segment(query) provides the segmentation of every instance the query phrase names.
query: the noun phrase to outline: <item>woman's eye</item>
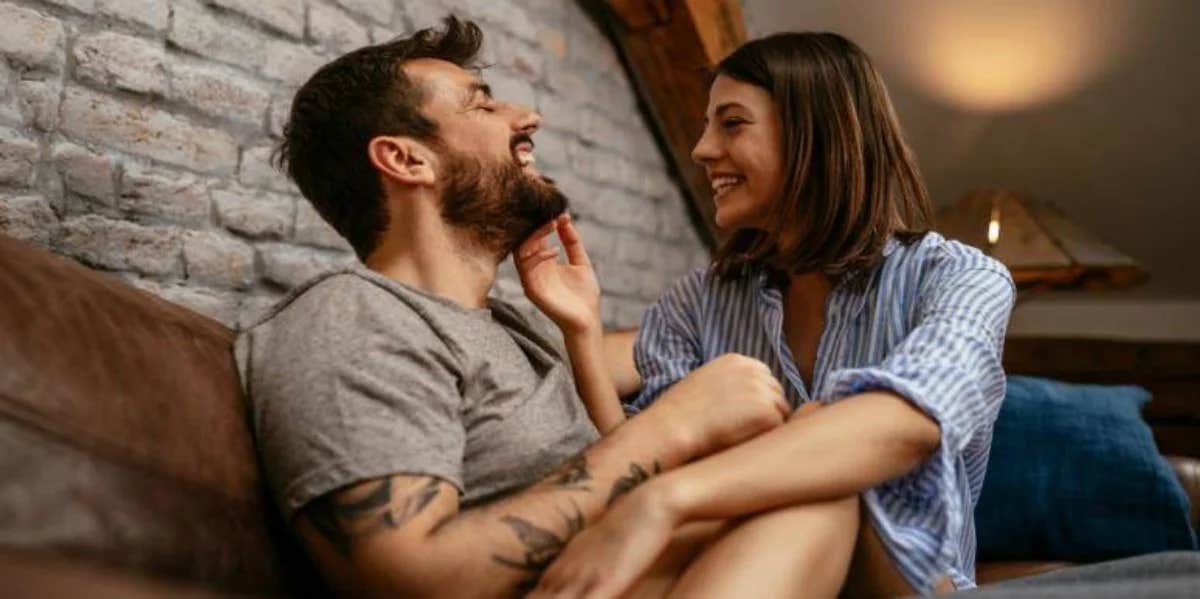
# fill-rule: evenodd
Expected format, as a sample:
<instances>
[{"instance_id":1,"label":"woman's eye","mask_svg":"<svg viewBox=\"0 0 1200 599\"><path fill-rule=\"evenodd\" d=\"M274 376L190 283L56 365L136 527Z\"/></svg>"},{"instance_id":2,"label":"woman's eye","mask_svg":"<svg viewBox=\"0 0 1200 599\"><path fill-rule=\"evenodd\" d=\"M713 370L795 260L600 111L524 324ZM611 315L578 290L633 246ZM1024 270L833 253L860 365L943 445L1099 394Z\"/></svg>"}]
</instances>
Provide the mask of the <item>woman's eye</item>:
<instances>
[{"instance_id":1,"label":"woman's eye","mask_svg":"<svg viewBox=\"0 0 1200 599\"><path fill-rule=\"evenodd\" d=\"M727 129L732 129L744 124L748 122L743 119L737 118L729 118L731 119L726 119L721 122L722 126Z\"/></svg>"}]
</instances>

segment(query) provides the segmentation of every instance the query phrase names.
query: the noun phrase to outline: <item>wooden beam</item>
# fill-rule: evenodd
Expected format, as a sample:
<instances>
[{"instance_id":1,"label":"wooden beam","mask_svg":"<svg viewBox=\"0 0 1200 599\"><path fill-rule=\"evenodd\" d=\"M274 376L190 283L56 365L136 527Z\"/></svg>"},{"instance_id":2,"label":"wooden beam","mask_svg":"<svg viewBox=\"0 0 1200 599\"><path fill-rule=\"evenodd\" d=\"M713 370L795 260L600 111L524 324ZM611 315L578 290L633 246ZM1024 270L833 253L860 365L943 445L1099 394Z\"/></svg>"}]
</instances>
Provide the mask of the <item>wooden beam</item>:
<instances>
[{"instance_id":1,"label":"wooden beam","mask_svg":"<svg viewBox=\"0 0 1200 599\"><path fill-rule=\"evenodd\" d=\"M711 74L717 63L745 41L746 35L739 2L735 0L604 0L601 9L607 11L610 32L621 51L641 99L648 110L659 137L678 176L681 188L693 207L702 227L702 235L711 247L722 238L713 221L714 210L710 184L702 170L691 161L690 153L701 132Z\"/></svg>"}]
</instances>

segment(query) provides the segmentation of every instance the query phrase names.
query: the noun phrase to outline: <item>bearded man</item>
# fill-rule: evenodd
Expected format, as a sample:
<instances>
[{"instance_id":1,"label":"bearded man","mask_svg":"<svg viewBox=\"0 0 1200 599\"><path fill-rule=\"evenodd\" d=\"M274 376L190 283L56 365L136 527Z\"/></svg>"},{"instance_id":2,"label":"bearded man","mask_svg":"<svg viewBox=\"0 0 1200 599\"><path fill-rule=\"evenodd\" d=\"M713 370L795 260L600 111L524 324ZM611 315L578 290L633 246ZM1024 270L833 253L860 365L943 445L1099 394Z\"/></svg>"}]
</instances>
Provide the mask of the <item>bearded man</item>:
<instances>
[{"instance_id":1,"label":"bearded man","mask_svg":"<svg viewBox=\"0 0 1200 599\"><path fill-rule=\"evenodd\" d=\"M268 484L282 513L333 588L352 596L509 596L530 588L571 537L599 518L616 498L650 475L722 449L782 422L782 396L767 367L748 359L716 360L673 388L649 409L600 439L579 397L613 391L603 367L598 286L581 242L565 213L566 198L533 167L533 139L541 117L526 108L494 99L471 65L483 39L476 25L449 18L444 30L422 30L411 37L356 50L321 68L297 93L285 131L280 160L307 200L351 245L363 264L319 277L296 288L236 341L235 354ZM560 328L567 347L512 306L488 297L499 264L529 237L524 255L538 264L521 272L527 294ZM545 260L547 235L556 230L568 261Z\"/></svg>"}]
</instances>

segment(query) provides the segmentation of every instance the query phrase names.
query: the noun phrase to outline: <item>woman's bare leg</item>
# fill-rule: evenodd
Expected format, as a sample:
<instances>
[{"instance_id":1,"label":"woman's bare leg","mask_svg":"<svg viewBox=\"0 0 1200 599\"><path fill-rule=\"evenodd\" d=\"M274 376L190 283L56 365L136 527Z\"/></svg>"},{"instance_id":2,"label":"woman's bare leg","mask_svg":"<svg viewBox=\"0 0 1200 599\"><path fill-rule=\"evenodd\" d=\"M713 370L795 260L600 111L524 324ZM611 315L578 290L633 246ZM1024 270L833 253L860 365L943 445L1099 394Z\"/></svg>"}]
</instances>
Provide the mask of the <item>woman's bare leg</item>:
<instances>
[{"instance_id":1,"label":"woman's bare leg","mask_svg":"<svg viewBox=\"0 0 1200 599\"><path fill-rule=\"evenodd\" d=\"M629 591L622 595L622 599L661 599L665 597L685 569L705 547L717 540L728 530L728 525L722 522L694 522L683 525L676 530L670 543L647 572L641 577Z\"/></svg>"},{"instance_id":2,"label":"woman's bare leg","mask_svg":"<svg viewBox=\"0 0 1200 599\"><path fill-rule=\"evenodd\" d=\"M743 522L711 545L688 567L670 592L671 597L704 598L753 597L760 598L783 597L836 597L845 582L858 533L859 519L859 500L856 496L840 500L779 509L756 516Z\"/></svg>"},{"instance_id":3,"label":"woman's bare leg","mask_svg":"<svg viewBox=\"0 0 1200 599\"><path fill-rule=\"evenodd\" d=\"M861 517L858 538L855 545L850 570L842 596L848 599L875 599L910 596L917 594L901 575L888 554L870 518L866 506L860 506Z\"/></svg>"}]
</instances>

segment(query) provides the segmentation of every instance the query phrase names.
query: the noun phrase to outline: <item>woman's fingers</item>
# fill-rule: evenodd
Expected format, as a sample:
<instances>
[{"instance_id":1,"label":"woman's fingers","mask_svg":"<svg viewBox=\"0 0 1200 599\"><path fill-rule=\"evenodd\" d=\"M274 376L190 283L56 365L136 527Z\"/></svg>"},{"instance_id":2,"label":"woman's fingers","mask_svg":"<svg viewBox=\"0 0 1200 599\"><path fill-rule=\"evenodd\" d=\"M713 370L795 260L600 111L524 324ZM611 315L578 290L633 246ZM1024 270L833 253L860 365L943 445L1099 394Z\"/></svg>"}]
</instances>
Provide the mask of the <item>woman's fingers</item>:
<instances>
[{"instance_id":1,"label":"woman's fingers","mask_svg":"<svg viewBox=\"0 0 1200 599\"><path fill-rule=\"evenodd\" d=\"M554 247L548 247L536 251L523 258L519 259L516 263L518 270L522 272L528 272L547 260L556 260L558 255L558 248Z\"/></svg>"},{"instance_id":2,"label":"woman's fingers","mask_svg":"<svg viewBox=\"0 0 1200 599\"><path fill-rule=\"evenodd\" d=\"M590 266L590 260L578 231L574 227L570 217L567 213L555 220L559 237L567 254L568 262L573 265L582 266Z\"/></svg>"},{"instance_id":3,"label":"woman's fingers","mask_svg":"<svg viewBox=\"0 0 1200 599\"><path fill-rule=\"evenodd\" d=\"M557 224L557 218L543 225L528 237L518 247L516 253L516 257L519 261L547 247L547 239L550 234L556 230Z\"/></svg>"}]
</instances>

